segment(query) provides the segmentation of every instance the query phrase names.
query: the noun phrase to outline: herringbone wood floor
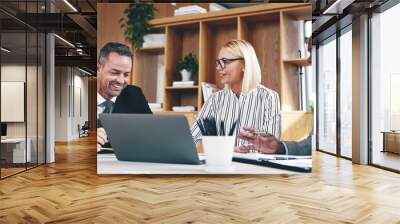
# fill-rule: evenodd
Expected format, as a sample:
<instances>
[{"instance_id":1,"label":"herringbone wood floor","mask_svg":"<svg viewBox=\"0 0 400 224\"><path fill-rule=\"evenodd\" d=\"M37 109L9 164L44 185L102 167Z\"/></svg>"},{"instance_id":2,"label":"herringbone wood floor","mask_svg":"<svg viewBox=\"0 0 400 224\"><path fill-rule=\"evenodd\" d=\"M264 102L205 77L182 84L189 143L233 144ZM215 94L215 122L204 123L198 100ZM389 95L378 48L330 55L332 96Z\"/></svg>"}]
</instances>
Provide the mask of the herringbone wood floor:
<instances>
[{"instance_id":1,"label":"herringbone wood floor","mask_svg":"<svg viewBox=\"0 0 400 224\"><path fill-rule=\"evenodd\" d=\"M314 172L308 175L276 176L97 176L96 168L95 139L93 137L66 144L57 144L56 155L56 163L40 167L7 179L0 181L0 223L172 223L381 223L400 223L400 175L368 166L352 165L350 161L340 159L321 153L314 153Z\"/></svg>"}]
</instances>

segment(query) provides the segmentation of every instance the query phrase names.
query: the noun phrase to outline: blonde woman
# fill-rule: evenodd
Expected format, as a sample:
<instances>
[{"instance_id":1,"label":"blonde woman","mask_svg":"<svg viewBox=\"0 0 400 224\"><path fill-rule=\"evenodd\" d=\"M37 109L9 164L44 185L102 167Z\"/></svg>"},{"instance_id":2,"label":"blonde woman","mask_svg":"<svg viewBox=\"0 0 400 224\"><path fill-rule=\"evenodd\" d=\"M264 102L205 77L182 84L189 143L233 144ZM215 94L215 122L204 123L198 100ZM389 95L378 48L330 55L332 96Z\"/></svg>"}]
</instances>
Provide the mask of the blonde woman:
<instances>
[{"instance_id":1,"label":"blonde woman","mask_svg":"<svg viewBox=\"0 0 400 224\"><path fill-rule=\"evenodd\" d=\"M225 89L214 93L205 103L199 114L197 120L202 119L211 118L216 121L218 133L221 133L220 126L221 122L224 122L224 133L227 133L236 121L237 123L234 135L237 135L241 128L251 127L258 131L271 134L279 139L280 135L280 103L278 94L274 91L265 87L261 84L261 72L257 57L254 49L250 43L244 40L231 40L224 45L220 51L216 62L220 77L221 83L225 85ZM196 121L191 129L193 138L196 144L199 144L201 140L201 132ZM247 144L245 140L236 138L236 146Z\"/></svg>"}]
</instances>

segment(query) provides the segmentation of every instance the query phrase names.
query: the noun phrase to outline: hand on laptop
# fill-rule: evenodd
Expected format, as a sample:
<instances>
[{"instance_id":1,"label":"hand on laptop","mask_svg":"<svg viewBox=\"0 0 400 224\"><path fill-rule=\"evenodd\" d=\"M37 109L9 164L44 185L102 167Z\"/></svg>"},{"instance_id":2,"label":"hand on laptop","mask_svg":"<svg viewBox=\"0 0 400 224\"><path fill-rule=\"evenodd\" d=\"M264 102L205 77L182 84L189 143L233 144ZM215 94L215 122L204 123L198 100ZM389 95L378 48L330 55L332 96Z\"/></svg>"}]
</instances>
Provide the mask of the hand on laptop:
<instances>
[{"instance_id":1,"label":"hand on laptop","mask_svg":"<svg viewBox=\"0 0 400 224\"><path fill-rule=\"evenodd\" d=\"M269 154L283 154L285 153L285 149L283 143L280 141L274 136L270 134L266 133L256 133L256 130L252 128L244 128L240 130L239 137L239 138L250 142L252 144L250 145L240 146L235 148L235 151L238 152L243 153L247 153L253 150L258 151L262 153Z\"/></svg>"},{"instance_id":2,"label":"hand on laptop","mask_svg":"<svg viewBox=\"0 0 400 224\"><path fill-rule=\"evenodd\" d=\"M101 146L108 142L107 135L104 128L97 128L97 148L101 148Z\"/></svg>"}]
</instances>

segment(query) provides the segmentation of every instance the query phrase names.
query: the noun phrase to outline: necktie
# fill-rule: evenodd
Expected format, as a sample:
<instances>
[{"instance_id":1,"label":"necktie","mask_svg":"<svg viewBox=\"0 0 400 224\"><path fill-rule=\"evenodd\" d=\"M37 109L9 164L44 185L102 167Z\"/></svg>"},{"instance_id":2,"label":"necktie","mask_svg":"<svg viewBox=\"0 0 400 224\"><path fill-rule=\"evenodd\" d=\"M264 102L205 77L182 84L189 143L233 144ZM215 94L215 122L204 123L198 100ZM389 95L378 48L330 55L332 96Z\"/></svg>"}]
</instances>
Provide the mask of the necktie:
<instances>
[{"instance_id":1,"label":"necktie","mask_svg":"<svg viewBox=\"0 0 400 224\"><path fill-rule=\"evenodd\" d=\"M108 114L112 112L113 106L114 103L112 101L108 100L104 102L101 105L105 107L105 108L102 113L106 113ZM102 125L100 120L98 118L97 120L97 128L100 128L104 126Z\"/></svg>"},{"instance_id":2,"label":"necktie","mask_svg":"<svg viewBox=\"0 0 400 224\"><path fill-rule=\"evenodd\" d=\"M111 113L113 108L113 104L114 104L112 101L108 100L102 103L102 104L105 108L103 112L104 113Z\"/></svg>"}]
</instances>

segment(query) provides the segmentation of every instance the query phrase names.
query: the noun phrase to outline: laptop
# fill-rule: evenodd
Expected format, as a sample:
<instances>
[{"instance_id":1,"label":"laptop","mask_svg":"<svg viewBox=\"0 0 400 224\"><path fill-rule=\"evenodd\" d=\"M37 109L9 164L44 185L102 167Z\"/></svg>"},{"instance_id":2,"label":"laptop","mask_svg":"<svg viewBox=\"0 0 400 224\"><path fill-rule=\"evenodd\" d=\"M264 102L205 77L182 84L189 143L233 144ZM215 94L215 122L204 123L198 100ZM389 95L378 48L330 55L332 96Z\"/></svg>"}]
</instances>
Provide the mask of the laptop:
<instances>
[{"instance_id":1,"label":"laptop","mask_svg":"<svg viewBox=\"0 0 400 224\"><path fill-rule=\"evenodd\" d=\"M112 146L117 159L123 161L147 162L158 163L187 164L200 164L205 163L199 159L198 154L194 143L192 137L186 117L183 115L162 115L140 114L100 114L100 120L106 131L108 139Z\"/></svg>"}]
</instances>

